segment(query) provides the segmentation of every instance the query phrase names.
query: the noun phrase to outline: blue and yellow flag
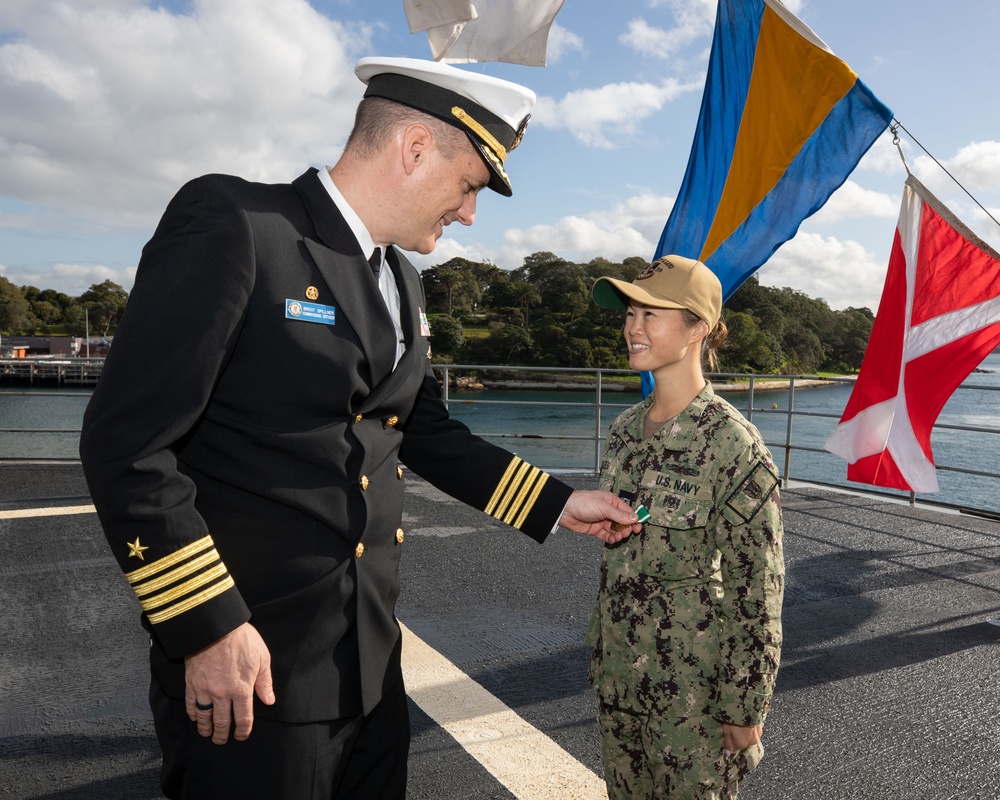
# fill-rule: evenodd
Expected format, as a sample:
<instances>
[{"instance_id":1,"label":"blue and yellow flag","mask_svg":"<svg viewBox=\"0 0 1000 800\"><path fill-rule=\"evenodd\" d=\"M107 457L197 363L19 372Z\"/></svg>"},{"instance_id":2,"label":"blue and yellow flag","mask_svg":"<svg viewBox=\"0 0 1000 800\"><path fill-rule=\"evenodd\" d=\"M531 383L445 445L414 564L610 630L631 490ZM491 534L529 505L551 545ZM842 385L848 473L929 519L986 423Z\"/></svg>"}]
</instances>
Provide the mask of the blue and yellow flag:
<instances>
[{"instance_id":1,"label":"blue and yellow flag","mask_svg":"<svg viewBox=\"0 0 1000 800\"><path fill-rule=\"evenodd\" d=\"M830 48L777 0L720 0L705 90L688 166L675 204L659 241L655 258L672 253L702 260L720 277L725 300L782 244L794 236L801 222L818 210L844 181L891 120L892 113Z\"/></svg>"}]
</instances>

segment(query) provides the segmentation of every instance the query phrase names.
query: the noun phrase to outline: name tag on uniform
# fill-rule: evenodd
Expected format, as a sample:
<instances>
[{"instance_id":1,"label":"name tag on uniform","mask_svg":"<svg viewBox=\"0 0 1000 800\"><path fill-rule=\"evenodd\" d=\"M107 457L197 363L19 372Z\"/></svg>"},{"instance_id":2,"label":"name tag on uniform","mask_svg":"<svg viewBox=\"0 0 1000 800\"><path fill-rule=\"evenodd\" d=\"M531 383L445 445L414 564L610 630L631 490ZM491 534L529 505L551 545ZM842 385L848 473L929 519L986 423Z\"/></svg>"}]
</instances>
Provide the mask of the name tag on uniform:
<instances>
[{"instance_id":1,"label":"name tag on uniform","mask_svg":"<svg viewBox=\"0 0 1000 800\"><path fill-rule=\"evenodd\" d=\"M331 325L335 324L335 316L336 308L332 306L297 300L286 299L285 312L286 319L290 319Z\"/></svg>"}]
</instances>

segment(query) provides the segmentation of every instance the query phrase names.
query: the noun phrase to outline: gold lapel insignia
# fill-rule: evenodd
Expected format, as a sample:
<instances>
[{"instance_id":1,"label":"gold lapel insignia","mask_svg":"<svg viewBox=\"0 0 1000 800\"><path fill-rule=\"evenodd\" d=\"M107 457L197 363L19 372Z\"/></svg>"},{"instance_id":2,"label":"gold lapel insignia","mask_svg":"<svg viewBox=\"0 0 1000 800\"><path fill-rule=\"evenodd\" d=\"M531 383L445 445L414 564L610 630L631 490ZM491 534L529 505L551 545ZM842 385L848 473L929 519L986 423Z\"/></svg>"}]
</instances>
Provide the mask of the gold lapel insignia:
<instances>
[{"instance_id":1,"label":"gold lapel insignia","mask_svg":"<svg viewBox=\"0 0 1000 800\"><path fill-rule=\"evenodd\" d=\"M314 301L318 299L319 295L318 289L314 286L308 286L305 293L307 299Z\"/></svg>"}]
</instances>

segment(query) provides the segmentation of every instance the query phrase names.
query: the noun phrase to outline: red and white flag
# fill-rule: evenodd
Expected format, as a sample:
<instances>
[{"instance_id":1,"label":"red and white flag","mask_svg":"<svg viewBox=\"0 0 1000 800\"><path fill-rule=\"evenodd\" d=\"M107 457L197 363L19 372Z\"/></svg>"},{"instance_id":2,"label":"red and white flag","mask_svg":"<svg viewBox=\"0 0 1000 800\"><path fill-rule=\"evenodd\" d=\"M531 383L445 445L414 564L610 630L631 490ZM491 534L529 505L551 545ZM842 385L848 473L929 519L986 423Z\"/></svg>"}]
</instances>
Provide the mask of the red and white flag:
<instances>
[{"instance_id":1,"label":"red and white flag","mask_svg":"<svg viewBox=\"0 0 1000 800\"><path fill-rule=\"evenodd\" d=\"M923 493L939 490L930 442L932 426L952 393L1000 342L1000 256L962 223L911 175L906 183L884 289L860 373L839 424L825 444L825 449L849 461L848 480Z\"/></svg>"}]
</instances>

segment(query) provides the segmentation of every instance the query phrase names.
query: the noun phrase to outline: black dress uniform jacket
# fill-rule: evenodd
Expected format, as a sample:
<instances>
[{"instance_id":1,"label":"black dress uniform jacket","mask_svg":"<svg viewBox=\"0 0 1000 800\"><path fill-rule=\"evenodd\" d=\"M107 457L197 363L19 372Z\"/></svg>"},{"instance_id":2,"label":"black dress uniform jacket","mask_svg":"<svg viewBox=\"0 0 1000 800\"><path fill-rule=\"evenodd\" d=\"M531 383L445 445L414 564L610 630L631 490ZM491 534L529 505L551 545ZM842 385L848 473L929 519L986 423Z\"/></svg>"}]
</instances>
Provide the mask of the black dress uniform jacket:
<instances>
[{"instance_id":1,"label":"black dress uniform jacket","mask_svg":"<svg viewBox=\"0 0 1000 800\"><path fill-rule=\"evenodd\" d=\"M262 185L219 174L195 179L176 194L142 255L133 291L85 418L80 453L94 502L113 552L143 607L143 622L152 634L152 674L170 696L184 697L183 659L248 620L259 630L271 653L277 703L269 708L257 703L256 715L303 723L367 713L400 677L400 631L394 616L402 542L403 464L445 491L542 541L554 525L572 489L476 436L448 416L429 365L427 339L419 318L425 303L417 271L392 247L386 255L399 287L406 351L395 370L393 326L364 253L312 169L289 185ZM322 322L293 314L306 302L321 307Z\"/></svg>"}]
</instances>

